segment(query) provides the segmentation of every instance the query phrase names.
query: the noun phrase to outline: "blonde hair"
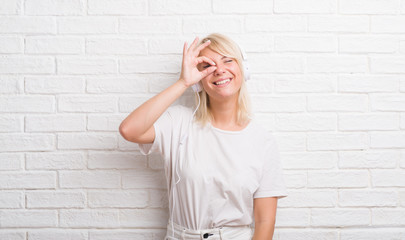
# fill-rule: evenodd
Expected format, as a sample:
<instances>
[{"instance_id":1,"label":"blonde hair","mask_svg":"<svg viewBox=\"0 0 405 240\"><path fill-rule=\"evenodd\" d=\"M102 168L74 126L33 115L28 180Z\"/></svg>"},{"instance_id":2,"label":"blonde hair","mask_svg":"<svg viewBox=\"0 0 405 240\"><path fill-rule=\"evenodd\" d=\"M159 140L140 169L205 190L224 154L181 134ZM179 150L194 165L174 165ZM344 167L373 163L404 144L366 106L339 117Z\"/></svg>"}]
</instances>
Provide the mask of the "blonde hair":
<instances>
[{"instance_id":1,"label":"blonde hair","mask_svg":"<svg viewBox=\"0 0 405 240\"><path fill-rule=\"evenodd\" d=\"M208 46L208 48L222 55L235 59L241 71L243 79L238 93L237 114L237 123L242 126L245 123L252 117L250 97L246 85L244 75L244 69L242 65L243 60L241 51L238 45L232 40L226 36L218 33L212 33L201 40L198 46L209 40L212 42ZM212 121L213 117L210 106L209 96L204 89L196 94L195 95L196 107L198 103L198 98L197 94L200 96L200 105L196 113L196 117L195 121L203 126Z\"/></svg>"}]
</instances>

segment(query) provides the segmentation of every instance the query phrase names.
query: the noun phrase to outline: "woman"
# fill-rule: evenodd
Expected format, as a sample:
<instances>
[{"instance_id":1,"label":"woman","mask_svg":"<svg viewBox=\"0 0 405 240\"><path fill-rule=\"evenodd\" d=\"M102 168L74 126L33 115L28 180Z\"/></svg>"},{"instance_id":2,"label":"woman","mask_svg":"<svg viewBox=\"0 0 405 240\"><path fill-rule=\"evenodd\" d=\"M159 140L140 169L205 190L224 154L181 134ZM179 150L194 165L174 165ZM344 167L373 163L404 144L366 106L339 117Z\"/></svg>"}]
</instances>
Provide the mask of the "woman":
<instances>
[{"instance_id":1,"label":"woman","mask_svg":"<svg viewBox=\"0 0 405 240\"><path fill-rule=\"evenodd\" d=\"M182 70L178 81L134 110L121 124L120 133L125 139L139 144L141 152L146 155L152 152L160 152L163 156L169 194L170 218L168 224L166 239L246 239L263 240L272 239L274 229L277 205L277 199L287 195L282 174L277 145L273 136L251 118L249 99L245 84L247 69L242 65L244 56L237 44L222 34L211 34L199 42L197 37L187 49L187 41L183 48ZM195 95L198 97L198 105L195 111L184 106L169 106L191 86L195 87L197 83L203 89ZM254 221L254 231L248 226Z\"/></svg>"}]
</instances>

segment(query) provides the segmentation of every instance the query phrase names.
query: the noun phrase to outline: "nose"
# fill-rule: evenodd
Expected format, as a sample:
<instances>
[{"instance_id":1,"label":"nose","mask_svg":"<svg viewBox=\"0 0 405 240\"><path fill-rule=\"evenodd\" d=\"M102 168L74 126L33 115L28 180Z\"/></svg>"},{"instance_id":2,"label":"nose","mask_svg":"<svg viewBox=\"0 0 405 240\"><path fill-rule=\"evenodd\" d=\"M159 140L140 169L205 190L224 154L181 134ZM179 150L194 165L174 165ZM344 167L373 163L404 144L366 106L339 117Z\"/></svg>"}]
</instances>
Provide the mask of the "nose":
<instances>
[{"instance_id":1,"label":"nose","mask_svg":"<svg viewBox=\"0 0 405 240\"><path fill-rule=\"evenodd\" d=\"M215 71L214 70L214 75L217 76L222 74L225 73L225 68L223 64L221 63L216 63L216 67L217 67Z\"/></svg>"}]
</instances>

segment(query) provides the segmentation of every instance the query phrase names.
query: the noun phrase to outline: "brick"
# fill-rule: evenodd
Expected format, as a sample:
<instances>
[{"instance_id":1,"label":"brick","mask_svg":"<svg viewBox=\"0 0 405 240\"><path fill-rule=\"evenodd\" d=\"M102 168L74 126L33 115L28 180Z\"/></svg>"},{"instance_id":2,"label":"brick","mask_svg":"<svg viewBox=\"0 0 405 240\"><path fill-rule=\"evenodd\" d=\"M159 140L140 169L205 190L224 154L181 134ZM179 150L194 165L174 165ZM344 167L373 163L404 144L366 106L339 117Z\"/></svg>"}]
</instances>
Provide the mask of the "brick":
<instances>
[{"instance_id":1,"label":"brick","mask_svg":"<svg viewBox=\"0 0 405 240\"><path fill-rule=\"evenodd\" d=\"M370 57L370 71L373 73L405 73L405 57L397 56L390 56L388 57ZM404 20L405 22L405 17Z\"/></svg>"},{"instance_id":2,"label":"brick","mask_svg":"<svg viewBox=\"0 0 405 240\"><path fill-rule=\"evenodd\" d=\"M17 94L22 93L24 89L24 85L23 78L19 76L13 75L0 75L0 85L2 86L0 89L0 93L10 93Z\"/></svg>"},{"instance_id":3,"label":"brick","mask_svg":"<svg viewBox=\"0 0 405 240\"><path fill-rule=\"evenodd\" d=\"M307 18L303 16L264 16L266 17L258 16L247 16L245 20L245 27L247 32L288 32L305 32L307 29Z\"/></svg>"},{"instance_id":4,"label":"brick","mask_svg":"<svg viewBox=\"0 0 405 240\"><path fill-rule=\"evenodd\" d=\"M357 169L372 168L396 168L398 162L400 158L400 153L396 151L343 151L339 153L339 168L342 169L349 168L353 169L353 168Z\"/></svg>"},{"instance_id":5,"label":"brick","mask_svg":"<svg viewBox=\"0 0 405 240\"><path fill-rule=\"evenodd\" d=\"M135 239L152 240L164 239L164 238L166 234L166 229L164 229L164 233L159 237L156 236L156 231L160 231L159 230L151 229L147 229L146 231L142 229L138 229L134 230L115 230L105 231L107 230L89 231L89 233L90 239L95 240L131 240Z\"/></svg>"},{"instance_id":6,"label":"brick","mask_svg":"<svg viewBox=\"0 0 405 240\"><path fill-rule=\"evenodd\" d=\"M48 76L31 76L29 77L25 77L25 92L30 93L56 94L71 93L85 93L85 80L81 76L76 77L72 77Z\"/></svg>"},{"instance_id":7,"label":"brick","mask_svg":"<svg viewBox=\"0 0 405 240\"><path fill-rule=\"evenodd\" d=\"M25 10L24 15L57 15L55 16L63 15L80 15L84 14L84 0L72 0L68 1L60 0L25 0Z\"/></svg>"},{"instance_id":8,"label":"brick","mask_svg":"<svg viewBox=\"0 0 405 240\"><path fill-rule=\"evenodd\" d=\"M148 190L149 194L148 207L155 208L168 208L168 201L169 203L168 197L168 193L166 189L165 190L155 189L150 189Z\"/></svg>"},{"instance_id":9,"label":"brick","mask_svg":"<svg viewBox=\"0 0 405 240\"><path fill-rule=\"evenodd\" d=\"M145 169L147 166L147 161L145 156L141 154L136 154L134 157L134 153L118 152L102 152L96 151L98 152L90 152L88 156L88 168L91 169Z\"/></svg>"},{"instance_id":10,"label":"brick","mask_svg":"<svg viewBox=\"0 0 405 240\"><path fill-rule=\"evenodd\" d=\"M43 171L36 171L34 172L3 172L0 176L0 188L5 189L22 189L29 188L34 189L55 188L56 184L56 176L55 172Z\"/></svg>"},{"instance_id":11,"label":"brick","mask_svg":"<svg viewBox=\"0 0 405 240\"><path fill-rule=\"evenodd\" d=\"M252 102L252 106L253 106L256 112L301 112L305 111L306 105L304 97L298 96L282 96L272 97L260 95L256 95L251 98Z\"/></svg>"},{"instance_id":12,"label":"brick","mask_svg":"<svg viewBox=\"0 0 405 240\"><path fill-rule=\"evenodd\" d=\"M405 129L405 113L403 113L401 114L400 127L401 129Z\"/></svg>"},{"instance_id":13,"label":"brick","mask_svg":"<svg viewBox=\"0 0 405 240\"><path fill-rule=\"evenodd\" d=\"M365 0L343 0L339 2L339 13L348 14L395 14L399 13L399 0L375 0L371 1Z\"/></svg>"},{"instance_id":14,"label":"brick","mask_svg":"<svg viewBox=\"0 0 405 240\"><path fill-rule=\"evenodd\" d=\"M194 14L207 14L211 13L211 0L190 0L186 1L178 0L173 0L169 2L164 0L149 0L149 11L151 15L181 15L185 14L189 15Z\"/></svg>"},{"instance_id":15,"label":"brick","mask_svg":"<svg viewBox=\"0 0 405 240\"><path fill-rule=\"evenodd\" d=\"M294 188L303 188L307 186L307 174L306 172L298 171L294 171L288 170L290 171L283 171L284 179L285 179L285 183L287 187L287 189Z\"/></svg>"},{"instance_id":16,"label":"brick","mask_svg":"<svg viewBox=\"0 0 405 240\"><path fill-rule=\"evenodd\" d=\"M19 15L21 12L23 1L21 0L3 0L0 9L0 15ZM0 237L2 240L3 238ZM1 237L1 232L0 235Z\"/></svg>"},{"instance_id":17,"label":"brick","mask_svg":"<svg viewBox=\"0 0 405 240\"><path fill-rule=\"evenodd\" d=\"M375 187L404 187L405 185L405 172L401 170L371 170L371 178L372 186Z\"/></svg>"},{"instance_id":18,"label":"brick","mask_svg":"<svg viewBox=\"0 0 405 240\"><path fill-rule=\"evenodd\" d=\"M100 149L104 150L109 149L115 149L117 145L117 137L116 133L62 133L64 134L59 134L57 139L58 143L58 149L83 149L81 150L87 149Z\"/></svg>"},{"instance_id":19,"label":"brick","mask_svg":"<svg viewBox=\"0 0 405 240\"><path fill-rule=\"evenodd\" d=\"M27 34L56 34L56 23L53 18L45 17L31 17L19 16L17 17L0 17L0 22L3 22L0 26L0 33L14 34L18 33Z\"/></svg>"},{"instance_id":20,"label":"brick","mask_svg":"<svg viewBox=\"0 0 405 240\"><path fill-rule=\"evenodd\" d=\"M278 74L270 76L269 75L271 74L263 74L255 75L257 74L252 74L252 79L249 80L246 84L249 93L253 96L257 94L258 93L270 93L275 91L274 88L274 81L280 77L282 78L283 77Z\"/></svg>"},{"instance_id":21,"label":"brick","mask_svg":"<svg viewBox=\"0 0 405 240\"><path fill-rule=\"evenodd\" d=\"M24 155L21 153L0 153L0 170L21 170L24 159Z\"/></svg>"},{"instance_id":22,"label":"brick","mask_svg":"<svg viewBox=\"0 0 405 240\"><path fill-rule=\"evenodd\" d=\"M338 86L339 92L353 92L360 93L383 92L397 92L400 79L398 76L385 74L383 75L374 75L352 74L339 74Z\"/></svg>"},{"instance_id":23,"label":"brick","mask_svg":"<svg viewBox=\"0 0 405 240\"><path fill-rule=\"evenodd\" d=\"M293 209L281 208L277 210L276 225L275 223L276 228L279 227L304 227L309 226L309 216L310 214L308 209Z\"/></svg>"},{"instance_id":24,"label":"brick","mask_svg":"<svg viewBox=\"0 0 405 240\"><path fill-rule=\"evenodd\" d=\"M311 56L307 57L307 71L311 73L353 73L358 72L365 73L368 69L368 64L366 56L356 56L350 55L352 56L339 55L341 56Z\"/></svg>"},{"instance_id":25,"label":"brick","mask_svg":"<svg viewBox=\"0 0 405 240\"><path fill-rule=\"evenodd\" d=\"M188 46L190 45L192 41L190 41L187 39L179 39L179 37L155 37L151 39L150 39L148 43L148 52L152 54L182 54L182 50L183 48L184 42L188 41Z\"/></svg>"},{"instance_id":26,"label":"brick","mask_svg":"<svg viewBox=\"0 0 405 240\"><path fill-rule=\"evenodd\" d=\"M370 19L371 32L374 33L405 33L405 16L401 16L400 15L396 16L371 16Z\"/></svg>"},{"instance_id":27,"label":"brick","mask_svg":"<svg viewBox=\"0 0 405 240\"><path fill-rule=\"evenodd\" d=\"M281 157L283 160L283 168L286 169L331 169L336 168L338 159L337 153L331 152L299 152L297 153L281 153Z\"/></svg>"},{"instance_id":28,"label":"brick","mask_svg":"<svg viewBox=\"0 0 405 240\"><path fill-rule=\"evenodd\" d=\"M345 150L364 149L368 148L369 143L368 135L361 132L357 133L309 133L307 140L307 150Z\"/></svg>"},{"instance_id":29,"label":"brick","mask_svg":"<svg viewBox=\"0 0 405 240\"><path fill-rule=\"evenodd\" d=\"M288 197L279 200L278 206L284 208L284 207L297 208L320 207L332 207L336 206L338 197L337 192L332 190L313 190L307 191L309 190L302 191L292 190L288 192Z\"/></svg>"},{"instance_id":30,"label":"brick","mask_svg":"<svg viewBox=\"0 0 405 240\"><path fill-rule=\"evenodd\" d=\"M119 129L120 124L124 119L127 115L126 116L116 115L102 115L96 114L98 115L88 115L87 120L87 130L94 131L117 131L117 129Z\"/></svg>"},{"instance_id":31,"label":"brick","mask_svg":"<svg viewBox=\"0 0 405 240\"><path fill-rule=\"evenodd\" d=\"M255 13L260 14L258 13L268 14L272 13L273 6L272 1L260 0L253 0L249 1L239 0L213 0L213 12L215 13L230 14L246 14Z\"/></svg>"},{"instance_id":32,"label":"brick","mask_svg":"<svg viewBox=\"0 0 405 240\"><path fill-rule=\"evenodd\" d=\"M184 33L190 34L194 34L212 32L221 32L225 34L234 33L238 33L242 32L242 27L243 25L241 17L233 16L206 16L202 22L200 17L191 17L183 18L183 24L182 28Z\"/></svg>"},{"instance_id":33,"label":"brick","mask_svg":"<svg viewBox=\"0 0 405 240\"><path fill-rule=\"evenodd\" d=\"M371 215L369 209L358 208L356 209L311 209L311 217L310 215L311 226L318 227L351 227L368 226L371 222Z\"/></svg>"},{"instance_id":34,"label":"brick","mask_svg":"<svg viewBox=\"0 0 405 240\"><path fill-rule=\"evenodd\" d=\"M317 52L336 52L338 44L336 38L332 36L275 36L275 51L278 52L312 52L310 53Z\"/></svg>"},{"instance_id":35,"label":"brick","mask_svg":"<svg viewBox=\"0 0 405 240\"><path fill-rule=\"evenodd\" d=\"M120 219L119 218L119 214L117 210L90 210L84 209L86 210L60 210L60 216L59 214L60 223L60 227L78 227L83 228L81 227L94 228L114 228L119 226Z\"/></svg>"},{"instance_id":36,"label":"brick","mask_svg":"<svg viewBox=\"0 0 405 240\"><path fill-rule=\"evenodd\" d=\"M399 191L399 206L403 206L401 207L405 206L405 191L401 190L403 191Z\"/></svg>"},{"instance_id":37,"label":"brick","mask_svg":"<svg viewBox=\"0 0 405 240\"><path fill-rule=\"evenodd\" d=\"M25 231L17 231L13 229L14 230L4 230L0 231L0 239L5 240L26 240L25 235L26 237L26 235Z\"/></svg>"},{"instance_id":38,"label":"brick","mask_svg":"<svg viewBox=\"0 0 405 240\"><path fill-rule=\"evenodd\" d=\"M146 41L139 39L134 39L112 38L103 38L97 37L99 38L91 38L86 40L86 54L103 55L111 55L109 54L118 55L147 55L147 50Z\"/></svg>"},{"instance_id":39,"label":"brick","mask_svg":"<svg viewBox=\"0 0 405 240\"><path fill-rule=\"evenodd\" d=\"M94 93L143 93L148 91L148 85L149 81L143 77L133 76L127 76L123 77L87 77L86 88L87 92Z\"/></svg>"},{"instance_id":40,"label":"brick","mask_svg":"<svg viewBox=\"0 0 405 240\"><path fill-rule=\"evenodd\" d=\"M405 226L405 210L401 209L378 208L377 208L371 209L372 213L372 225L375 226L385 226L389 225L390 227L399 226Z\"/></svg>"},{"instance_id":41,"label":"brick","mask_svg":"<svg viewBox=\"0 0 405 240\"><path fill-rule=\"evenodd\" d=\"M14 228L20 228L25 227L29 228L40 227L56 227L58 222L58 218L57 214L58 214L56 210L39 210L41 211L35 210L5 210L0 212L0 226L3 228L11 227Z\"/></svg>"},{"instance_id":42,"label":"brick","mask_svg":"<svg viewBox=\"0 0 405 240\"><path fill-rule=\"evenodd\" d=\"M24 202L24 196L23 192L11 191L6 191L2 190L0 193L0 209L12 209L23 208L25 203ZM0 235L1 237L1 232Z\"/></svg>"},{"instance_id":43,"label":"brick","mask_svg":"<svg viewBox=\"0 0 405 240\"><path fill-rule=\"evenodd\" d=\"M51 36L53 37L32 36L34 37L26 37L25 42L25 52L31 54L80 54L84 52L84 40L80 38L74 37L57 37Z\"/></svg>"},{"instance_id":44,"label":"brick","mask_svg":"<svg viewBox=\"0 0 405 240\"><path fill-rule=\"evenodd\" d=\"M91 15L146 15L147 11L148 1L144 0L88 0L88 14Z\"/></svg>"},{"instance_id":45,"label":"brick","mask_svg":"<svg viewBox=\"0 0 405 240\"><path fill-rule=\"evenodd\" d=\"M148 167L154 170L160 170L164 169L164 161L160 155L161 154L150 154L148 157Z\"/></svg>"},{"instance_id":46,"label":"brick","mask_svg":"<svg viewBox=\"0 0 405 240\"><path fill-rule=\"evenodd\" d=\"M330 0L303 0L305 1L299 0L274 0L274 12L277 13L326 13L324 14L331 13L335 13L336 11L337 6L336 5L336 1Z\"/></svg>"},{"instance_id":47,"label":"brick","mask_svg":"<svg viewBox=\"0 0 405 240\"><path fill-rule=\"evenodd\" d=\"M285 114L279 113L281 114L276 114L276 129L282 131L320 131L335 130L337 123L336 118L336 114L326 113L318 114L320 113L308 114L295 114L293 113L289 114Z\"/></svg>"},{"instance_id":48,"label":"brick","mask_svg":"<svg viewBox=\"0 0 405 240\"><path fill-rule=\"evenodd\" d=\"M346 33L350 32L357 33L364 33L369 31L369 20L368 16L331 16L333 15L327 16L318 16L314 15L308 17L308 28L309 32L342 32Z\"/></svg>"},{"instance_id":49,"label":"brick","mask_svg":"<svg viewBox=\"0 0 405 240\"><path fill-rule=\"evenodd\" d=\"M89 188L119 188L121 183L120 174L114 171L59 171L59 184L61 188L80 188L80 189L84 188L88 189Z\"/></svg>"},{"instance_id":50,"label":"brick","mask_svg":"<svg viewBox=\"0 0 405 240\"><path fill-rule=\"evenodd\" d=\"M52 134L28 134L20 133L22 134L16 133L18 134L4 134L0 135L0 151L20 152L27 151L45 151L54 150L55 146L55 136Z\"/></svg>"},{"instance_id":51,"label":"brick","mask_svg":"<svg viewBox=\"0 0 405 240\"><path fill-rule=\"evenodd\" d=\"M400 165L401 168L405 168L405 151L402 150L401 152Z\"/></svg>"},{"instance_id":52,"label":"brick","mask_svg":"<svg viewBox=\"0 0 405 240\"><path fill-rule=\"evenodd\" d=\"M20 53L23 53L24 51L24 42L22 38L20 37L3 36L1 37L0 38L0 54ZM1 8L0 10L1 12Z\"/></svg>"},{"instance_id":53,"label":"brick","mask_svg":"<svg viewBox=\"0 0 405 240\"><path fill-rule=\"evenodd\" d=\"M36 230L32 229L27 231L27 235L29 240L38 240L49 239L68 240L72 239L79 240L86 240L88 239L88 235L87 231L82 230L62 229L43 229L45 230L40 229Z\"/></svg>"},{"instance_id":54,"label":"brick","mask_svg":"<svg viewBox=\"0 0 405 240\"><path fill-rule=\"evenodd\" d=\"M376 36L370 35L372 36L339 36L339 52L344 53L394 53L398 51L398 39L392 36Z\"/></svg>"},{"instance_id":55,"label":"brick","mask_svg":"<svg viewBox=\"0 0 405 240\"><path fill-rule=\"evenodd\" d=\"M337 171L321 171L323 172L315 171L308 171L308 187L313 188L353 188L368 187L369 177L368 171L364 170L356 170L348 171L341 170Z\"/></svg>"},{"instance_id":56,"label":"brick","mask_svg":"<svg viewBox=\"0 0 405 240\"><path fill-rule=\"evenodd\" d=\"M274 52L274 36L270 34L258 33L251 33L247 34L229 34L230 37L244 50L246 54L248 59L249 59L250 54L248 53L253 52L259 53L270 52Z\"/></svg>"},{"instance_id":57,"label":"brick","mask_svg":"<svg viewBox=\"0 0 405 240\"><path fill-rule=\"evenodd\" d=\"M79 75L86 74L110 74L117 73L117 62L115 59L107 58L102 58L90 57L80 58L74 57L76 58L63 58L57 59L58 74L81 74Z\"/></svg>"},{"instance_id":58,"label":"brick","mask_svg":"<svg viewBox=\"0 0 405 240\"><path fill-rule=\"evenodd\" d=\"M181 62L182 60L180 56L140 56L134 59L123 59L119 61L119 72L124 74L133 73L179 73L181 70Z\"/></svg>"},{"instance_id":59,"label":"brick","mask_svg":"<svg viewBox=\"0 0 405 240\"><path fill-rule=\"evenodd\" d=\"M144 188L153 189L163 189L167 188L166 184L166 180L164 172L160 170L159 171L144 169L140 170L131 170L123 171L122 174L122 188L125 189L134 189L132 188L141 189L146 189Z\"/></svg>"},{"instance_id":60,"label":"brick","mask_svg":"<svg viewBox=\"0 0 405 240\"><path fill-rule=\"evenodd\" d=\"M25 132L53 132L64 131L62 132L71 131L86 131L86 119L84 115L70 115L65 114L61 115L30 115L25 118Z\"/></svg>"},{"instance_id":61,"label":"brick","mask_svg":"<svg viewBox=\"0 0 405 240\"><path fill-rule=\"evenodd\" d=\"M47 209L52 208L58 208L56 209L65 208L84 208L86 205L86 193L82 191L72 192L74 191L61 191L44 191L26 192L26 200L27 208Z\"/></svg>"},{"instance_id":62,"label":"brick","mask_svg":"<svg viewBox=\"0 0 405 240\"><path fill-rule=\"evenodd\" d=\"M301 74L297 75L293 75L287 74L289 75L276 75L271 78L274 80L275 90L276 92L285 93L292 93L315 92L319 92L323 93L330 92L336 92L336 87L337 77L329 75L321 74L307 74L303 75Z\"/></svg>"},{"instance_id":63,"label":"brick","mask_svg":"<svg viewBox=\"0 0 405 240\"><path fill-rule=\"evenodd\" d=\"M24 130L24 120L23 116L14 115L10 114L4 115L0 116L0 132L10 132L8 133L15 132L23 132Z\"/></svg>"},{"instance_id":64,"label":"brick","mask_svg":"<svg viewBox=\"0 0 405 240\"><path fill-rule=\"evenodd\" d=\"M120 224L121 227L126 227L147 228L162 228L167 226L168 212L164 209L132 209L130 210L120 210L119 214Z\"/></svg>"},{"instance_id":65,"label":"brick","mask_svg":"<svg viewBox=\"0 0 405 240\"><path fill-rule=\"evenodd\" d=\"M116 18L104 17L92 17L86 16L88 17L70 17L58 18L58 33L63 34L102 34L115 33L117 32L118 24Z\"/></svg>"},{"instance_id":66,"label":"brick","mask_svg":"<svg viewBox=\"0 0 405 240\"><path fill-rule=\"evenodd\" d=\"M363 112L367 111L368 107L368 97L364 95L350 94L339 94L335 95L310 95L307 97L308 101L308 111L312 112L319 111L324 111L345 112Z\"/></svg>"},{"instance_id":67,"label":"brick","mask_svg":"<svg viewBox=\"0 0 405 240\"><path fill-rule=\"evenodd\" d=\"M22 57L18 56L0 56L0 74L5 74L3 73L10 74L48 74L55 73L55 63L53 57L32 57L26 56Z\"/></svg>"},{"instance_id":68,"label":"brick","mask_svg":"<svg viewBox=\"0 0 405 240\"><path fill-rule=\"evenodd\" d=\"M287 152L296 151L306 151L306 144L307 138L306 133L296 133L293 135L289 133L281 135L278 136L278 140L279 150L283 152L284 151L289 151Z\"/></svg>"},{"instance_id":69,"label":"brick","mask_svg":"<svg viewBox=\"0 0 405 240\"><path fill-rule=\"evenodd\" d=\"M150 34L156 33L163 34L180 34L181 30L181 23L180 19L176 18L168 17L157 17L132 17L130 18L126 17L120 18L119 27L119 33L129 33Z\"/></svg>"},{"instance_id":70,"label":"brick","mask_svg":"<svg viewBox=\"0 0 405 240\"><path fill-rule=\"evenodd\" d=\"M376 190L341 190L339 193L339 206L346 207L395 207L397 204L397 193L394 191L386 191Z\"/></svg>"},{"instance_id":71,"label":"brick","mask_svg":"<svg viewBox=\"0 0 405 240\"><path fill-rule=\"evenodd\" d=\"M338 119L339 130L346 131L351 131L372 130L395 130L399 129L399 114L383 113L363 113L361 114L339 114Z\"/></svg>"},{"instance_id":72,"label":"brick","mask_svg":"<svg viewBox=\"0 0 405 240\"><path fill-rule=\"evenodd\" d=\"M97 96L91 95L93 96L79 95L66 95L60 97L58 103L59 103L58 108L58 112L72 112L77 113L81 112L86 113L109 113L116 112L116 105L117 100L116 97L110 96L104 95L106 96Z\"/></svg>"},{"instance_id":73,"label":"brick","mask_svg":"<svg viewBox=\"0 0 405 240\"><path fill-rule=\"evenodd\" d=\"M338 230L326 229L328 230L316 229L277 229L274 236L277 237L274 239L285 240L338 240Z\"/></svg>"},{"instance_id":74,"label":"brick","mask_svg":"<svg viewBox=\"0 0 405 240\"><path fill-rule=\"evenodd\" d=\"M370 95L371 109L371 111L405 111L405 96L400 94L373 94L375 95Z\"/></svg>"},{"instance_id":75,"label":"brick","mask_svg":"<svg viewBox=\"0 0 405 240\"><path fill-rule=\"evenodd\" d=\"M41 153L26 153L26 161L25 165L26 169L33 170L47 170L74 169L86 169L87 165L87 160L84 153L76 152L43 152Z\"/></svg>"},{"instance_id":76,"label":"brick","mask_svg":"<svg viewBox=\"0 0 405 240\"><path fill-rule=\"evenodd\" d=\"M139 190L127 191L116 190L112 191L89 191L88 196L88 206L91 208L143 208L147 206L148 198L148 194L147 190Z\"/></svg>"},{"instance_id":77,"label":"brick","mask_svg":"<svg viewBox=\"0 0 405 240\"><path fill-rule=\"evenodd\" d=\"M294 56L288 57L290 56L278 56L274 55L270 56L267 54L251 54L249 60L250 69L256 73L302 73L304 70L304 60L302 57Z\"/></svg>"},{"instance_id":78,"label":"brick","mask_svg":"<svg viewBox=\"0 0 405 240\"><path fill-rule=\"evenodd\" d=\"M342 229L340 233L340 239L343 240L354 240L352 239L361 240L378 240L382 239L391 240L395 240L403 238L405 231L402 229L397 229L393 228L385 229L379 228L377 229L365 229L367 230L359 229Z\"/></svg>"},{"instance_id":79,"label":"brick","mask_svg":"<svg viewBox=\"0 0 405 240\"><path fill-rule=\"evenodd\" d=\"M6 96L0 97L0 112L26 113L49 113L54 111L55 107L54 108L55 101L54 97L48 96L23 96L25 95L17 96L12 95L8 96L4 95Z\"/></svg>"},{"instance_id":80,"label":"brick","mask_svg":"<svg viewBox=\"0 0 405 240\"><path fill-rule=\"evenodd\" d=\"M370 147L373 148L404 148L405 146L405 133L395 131L387 132L376 132L370 133Z\"/></svg>"}]
</instances>

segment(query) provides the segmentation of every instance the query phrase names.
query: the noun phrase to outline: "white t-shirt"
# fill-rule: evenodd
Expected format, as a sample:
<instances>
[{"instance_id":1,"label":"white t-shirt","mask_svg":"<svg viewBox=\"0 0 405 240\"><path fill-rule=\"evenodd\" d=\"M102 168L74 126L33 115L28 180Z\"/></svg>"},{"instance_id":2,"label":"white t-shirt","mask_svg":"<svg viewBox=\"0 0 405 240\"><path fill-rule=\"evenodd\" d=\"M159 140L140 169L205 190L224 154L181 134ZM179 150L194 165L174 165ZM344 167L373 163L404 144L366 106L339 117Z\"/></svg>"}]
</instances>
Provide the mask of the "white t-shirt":
<instances>
[{"instance_id":1,"label":"white t-shirt","mask_svg":"<svg viewBox=\"0 0 405 240\"><path fill-rule=\"evenodd\" d=\"M174 182L178 182L175 186L174 196L175 206L173 212L173 222L190 229L205 229L223 226L249 225L254 221L253 208L253 199L267 197L286 197L287 193L283 177L277 144L273 135L258 124L253 118L242 131L229 131L218 129L209 124L203 127L191 120L193 116L193 109L180 105L176 105L168 108L154 124L155 132L155 141L151 144L138 144L142 154L147 155L153 152L159 152L163 156L168 190L171 197L172 176L174 170ZM169 196L169 210L172 211L173 203Z\"/></svg>"}]
</instances>

